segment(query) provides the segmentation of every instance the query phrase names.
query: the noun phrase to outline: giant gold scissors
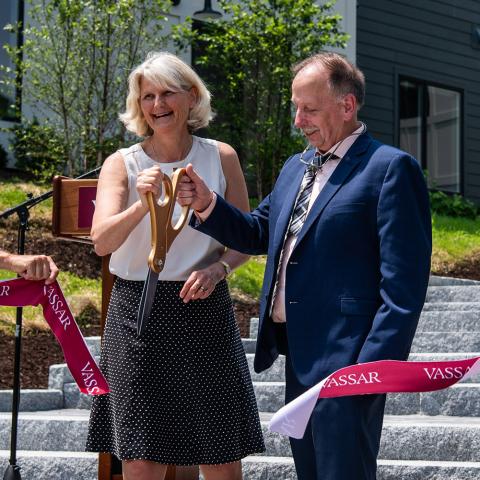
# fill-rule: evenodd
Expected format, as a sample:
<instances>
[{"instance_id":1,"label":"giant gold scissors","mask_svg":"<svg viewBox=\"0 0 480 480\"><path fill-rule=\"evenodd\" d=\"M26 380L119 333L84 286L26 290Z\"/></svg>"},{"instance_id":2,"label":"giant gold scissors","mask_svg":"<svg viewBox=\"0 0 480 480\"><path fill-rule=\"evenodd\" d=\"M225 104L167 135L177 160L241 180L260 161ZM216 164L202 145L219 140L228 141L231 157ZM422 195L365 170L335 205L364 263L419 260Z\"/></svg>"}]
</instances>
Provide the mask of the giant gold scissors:
<instances>
[{"instance_id":1,"label":"giant gold scissors","mask_svg":"<svg viewBox=\"0 0 480 480\"><path fill-rule=\"evenodd\" d=\"M172 219L180 180L185 173L185 168L175 170L171 178L164 174L162 181L165 192L164 200L159 203L156 202L152 192L148 192L146 196L149 208L151 225L151 243L152 247L148 259L148 273L144 286L137 317L137 335L140 337L145 330L151 311L155 295L159 274L164 268L166 256L173 242L187 222L190 206L183 206L181 214L175 225L172 225Z\"/></svg>"}]
</instances>

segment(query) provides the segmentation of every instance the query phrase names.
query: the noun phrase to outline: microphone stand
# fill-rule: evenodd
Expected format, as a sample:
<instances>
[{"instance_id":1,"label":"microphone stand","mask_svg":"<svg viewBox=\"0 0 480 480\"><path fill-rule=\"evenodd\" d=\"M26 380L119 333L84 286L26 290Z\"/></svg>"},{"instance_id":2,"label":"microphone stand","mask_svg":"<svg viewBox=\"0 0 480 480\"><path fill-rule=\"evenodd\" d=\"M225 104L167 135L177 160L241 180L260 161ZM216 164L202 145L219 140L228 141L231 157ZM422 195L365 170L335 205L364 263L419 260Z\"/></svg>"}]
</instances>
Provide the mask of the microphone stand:
<instances>
[{"instance_id":1,"label":"microphone stand","mask_svg":"<svg viewBox=\"0 0 480 480\"><path fill-rule=\"evenodd\" d=\"M12 410L10 453L9 465L4 473L3 480L21 480L20 467L17 463L17 449L18 417L20 402L20 376L21 354L21 341L23 314L23 307L17 307L16 312L15 344L14 351L14 370L13 387ZM49 198L53 195L53 190L36 197L32 197L18 205L5 211L0 214L0 219L5 219L16 213L19 217L18 238L17 250L18 254L24 254L25 250L26 231L28 231L29 209L41 202ZM75 178L78 179L86 178L96 174L100 171L101 167L99 167Z\"/></svg>"}]
</instances>

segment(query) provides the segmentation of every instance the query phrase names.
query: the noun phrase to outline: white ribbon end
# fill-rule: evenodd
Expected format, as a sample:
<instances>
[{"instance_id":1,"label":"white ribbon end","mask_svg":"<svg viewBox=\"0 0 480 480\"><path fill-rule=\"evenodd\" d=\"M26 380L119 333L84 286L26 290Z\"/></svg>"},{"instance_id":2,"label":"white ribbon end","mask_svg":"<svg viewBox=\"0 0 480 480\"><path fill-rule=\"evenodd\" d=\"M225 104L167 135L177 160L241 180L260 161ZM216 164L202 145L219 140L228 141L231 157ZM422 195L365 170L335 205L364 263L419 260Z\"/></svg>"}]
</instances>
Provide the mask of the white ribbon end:
<instances>
[{"instance_id":1,"label":"white ribbon end","mask_svg":"<svg viewBox=\"0 0 480 480\"><path fill-rule=\"evenodd\" d=\"M470 377L477 377L480 373L480 360L477 360L472 366L469 371L465 374L461 380L462 381L464 381Z\"/></svg>"},{"instance_id":2,"label":"white ribbon end","mask_svg":"<svg viewBox=\"0 0 480 480\"><path fill-rule=\"evenodd\" d=\"M327 379L325 379L302 394L276 412L270 421L268 427L270 431L275 432L294 438L299 439L303 438L310 417L318 399L319 393Z\"/></svg>"}]
</instances>

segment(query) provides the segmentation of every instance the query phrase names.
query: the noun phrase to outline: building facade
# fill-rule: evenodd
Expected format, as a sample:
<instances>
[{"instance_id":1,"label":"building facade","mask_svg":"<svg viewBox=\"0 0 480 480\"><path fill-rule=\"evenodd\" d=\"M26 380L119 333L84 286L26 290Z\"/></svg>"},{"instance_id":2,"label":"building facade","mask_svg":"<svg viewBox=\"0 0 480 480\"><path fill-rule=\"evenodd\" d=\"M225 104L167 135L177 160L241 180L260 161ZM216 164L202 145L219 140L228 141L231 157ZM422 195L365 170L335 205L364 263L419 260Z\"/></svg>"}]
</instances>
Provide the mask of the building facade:
<instances>
[{"instance_id":1,"label":"building facade","mask_svg":"<svg viewBox=\"0 0 480 480\"><path fill-rule=\"evenodd\" d=\"M383 142L395 145L413 154L426 170L430 187L450 193L459 193L480 204L480 2L476 0L360 0L338 0L334 9L343 17L343 30L351 36L347 48L342 52L365 72L367 83L367 97L360 116L367 125L370 133ZM204 8L204 0L176 0L169 15L170 24L180 23L195 12ZM17 22L19 9L27 3L23 0L5 0L0 11L0 24ZM6 107L16 93L2 89L0 100L0 127L9 127L14 123ZM0 29L0 42L15 44L18 38ZM4 52L0 50L0 64L8 65L8 60ZM2 132L0 142L7 147L8 137ZM32 114L25 106L23 112L27 117ZM216 0L211 5L216 10L220 10ZM190 62L192 57L186 52L184 59ZM28 6L25 15L28 22Z\"/></svg>"},{"instance_id":2,"label":"building facade","mask_svg":"<svg viewBox=\"0 0 480 480\"><path fill-rule=\"evenodd\" d=\"M371 132L383 142L393 144L413 154L427 172L430 187L450 193L459 193L480 204L480 3L476 0L367 0L357 0L357 64L364 71L367 81L366 103L361 113Z\"/></svg>"}]
</instances>

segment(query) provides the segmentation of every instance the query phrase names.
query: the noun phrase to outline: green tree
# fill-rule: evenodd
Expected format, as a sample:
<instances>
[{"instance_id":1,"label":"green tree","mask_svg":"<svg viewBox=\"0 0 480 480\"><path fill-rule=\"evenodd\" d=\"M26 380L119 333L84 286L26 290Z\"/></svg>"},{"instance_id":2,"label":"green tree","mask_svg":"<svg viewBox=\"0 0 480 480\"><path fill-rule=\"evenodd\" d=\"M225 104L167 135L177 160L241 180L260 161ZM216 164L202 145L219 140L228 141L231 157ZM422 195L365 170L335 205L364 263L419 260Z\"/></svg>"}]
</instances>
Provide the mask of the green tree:
<instances>
[{"instance_id":1,"label":"green tree","mask_svg":"<svg viewBox=\"0 0 480 480\"><path fill-rule=\"evenodd\" d=\"M35 0L30 9L31 24L24 27L25 42L21 53L16 47L4 46L21 75L24 102L29 104L37 118L41 118L46 130L51 129L61 138L64 148L69 174L78 173L102 163L105 156L124 141L125 133L118 120L118 113L124 108L128 74L134 66L143 60L147 51L164 47L166 38L162 31L168 19L166 15L171 5L170 0ZM15 31L20 25L8 25L7 29ZM12 76L8 77L11 84L16 81Z\"/></svg>"},{"instance_id":2,"label":"green tree","mask_svg":"<svg viewBox=\"0 0 480 480\"><path fill-rule=\"evenodd\" d=\"M209 129L208 133L233 144L239 153L247 179L255 179L256 194L260 199L270 190L287 155L302 148L303 139L292 127L292 113L290 100L291 68L297 62L328 47L345 47L347 36L340 31L340 16L332 12L334 1L319 5L312 0L240 0L236 2L220 0L219 4L224 9L225 17L202 24L197 23L179 26L175 31L177 43L181 48L191 44L196 57L194 61L212 91L218 118Z\"/></svg>"}]
</instances>

